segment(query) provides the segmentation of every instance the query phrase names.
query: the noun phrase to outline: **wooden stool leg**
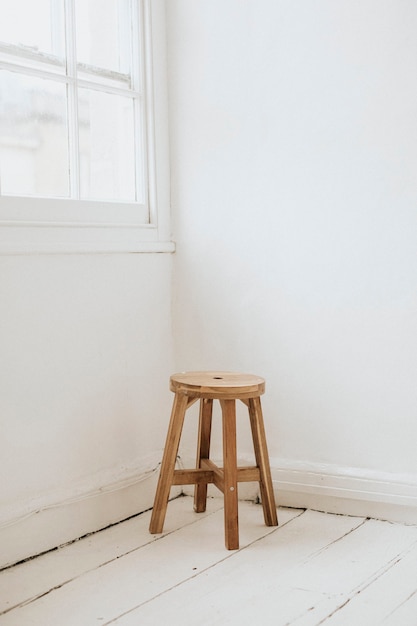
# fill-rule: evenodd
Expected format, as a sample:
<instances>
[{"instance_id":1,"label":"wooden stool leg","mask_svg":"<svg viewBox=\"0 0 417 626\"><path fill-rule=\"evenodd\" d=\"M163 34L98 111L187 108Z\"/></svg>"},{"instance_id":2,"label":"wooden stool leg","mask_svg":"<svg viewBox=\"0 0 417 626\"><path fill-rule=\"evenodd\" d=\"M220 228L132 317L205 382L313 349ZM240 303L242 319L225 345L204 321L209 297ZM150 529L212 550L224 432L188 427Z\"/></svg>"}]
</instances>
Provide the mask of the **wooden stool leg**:
<instances>
[{"instance_id":1,"label":"wooden stool leg","mask_svg":"<svg viewBox=\"0 0 417 626\"><path fill-rule=\"evenodd\" d=\"M223 434L223 462L224 484L224 511L225 533L225 540L226 548L230 550L239 549L238 512L237 466L236 433L236 417L235 400L221 400L222 412Z\"/></svg>"},{"instance_id":2,"label":"wooden stool leg","mask_svg":"<svg viewBox=\"0 0 417 626\"><path fill-rule=\"evenodd\" d=\"M151 519L149 530L151 534L157 534L162 532L165 518L168 500L174 474L175 466L184 419L188 403L187 396L180 394L175 394L172 410L160 472Z\"/></svg>"},{"instance_id":3,"label":"wooden stool leg","mask_svg":"<svg viewBox=\"0 0 417 626\"><path fill-rule=\"evenodd\" d=\"M265 523L268 526L278 526L278 521L269 461L265 431L260 398L256 397L249 400L248 406L254 446L256 462L260 472L260 487Z\"/></svg>"},{"instance_id":4,"label":"wooden stool leg","mask_svg":"<svg viewBox=\"0 0 417 626\"><path fill-rule=\"evenodd\" d=\"M198 438L196 467L197 469L201 468L201 463L202 459L209 459L211 434L213 399L201 399L200 402L199 427ZM194 499L194 510L198 513L206 511L207 493L208 484L206 483L195 484Z\"/></svg>"}]
</instances>

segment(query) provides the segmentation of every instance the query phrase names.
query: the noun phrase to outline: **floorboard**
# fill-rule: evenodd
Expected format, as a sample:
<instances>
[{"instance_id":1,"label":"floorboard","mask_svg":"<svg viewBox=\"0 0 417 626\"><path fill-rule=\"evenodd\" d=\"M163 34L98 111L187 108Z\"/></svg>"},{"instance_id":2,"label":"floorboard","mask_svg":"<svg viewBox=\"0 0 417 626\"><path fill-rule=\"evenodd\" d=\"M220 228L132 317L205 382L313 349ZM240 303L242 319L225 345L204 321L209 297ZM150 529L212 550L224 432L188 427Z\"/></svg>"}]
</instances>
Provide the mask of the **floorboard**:
<instances>
[{"instance_id":1,"label":"floorboard","mask_svg":"<svg viewBox=\"0 0 417 626\"><path fill-rule=\"evenodd\" d=\"M279 509L279 527L265 527L261 506L248 502L239 503L241 548L237 551L227 551L224 546L222 501L218 498L210 498L207 513L194 514L191 497L183 497L169 503L164 535L152 536L148 531L150 512L146 513L37 558L0 572L0 626L88 626L92 625L149 626L165 622L173 626L253 625L272 626L370 626L380 624L387 626L417 626L417 527L359 518L293 509Z\"/></svg>"},{"instance_id":2,"label":"floorboard","mask_svg":"<svg viewBox=\"0 0 417 626\"><path fill-rule=\"evenodd\" d=\"M296 589L292 591L289 606L285 606L290 589L287 582L292 569L305 562L313 555L319 553L331 543L363 523L362 519L321 514L311 511L306 511L284 524L277 529L252 546L233 554L233 558L223 560L205 572L203 576L194 577L177 588L169 590L151 602L140 606L131 614L119 619L116 624L125 626L133 624L151 624L155 612L162 621L170 619L171 624L191 624L197 612L199 626L215 624L253 624L257 617L264 624L286 624L311 608L315 593L309 589Z\"/></svg>"},{"instance_id":3,"label":"floorboard","mask_svg":"<svg viewBox=\"0 0 417 626\"><path fill-rule=\"evenodd\" d=\"M386 617L382 622L383 626L393 626L417 624L417 590L416 590L398 606L392 611ZM414 574L415 576L415 569Z\"/></svg>"},{"instance_id":4,"label":"floorboard","mask_svg":"<svg viewBox=\"0 0 417 626\"><path fill-rule=\"evenodd\" d=\"M120 524L114 525L103 531L92 534L80 540L5 570L0 573L0 615L11 608L31 601L37 597L43 595L54 587L62 586L84 574L155 541L158 537L165 536L176 530L197 521L187 498L178 498L167 516L163 535L158 536L150 535L148 531L150 512L134 517ZM208 501L207 515L222 508L222 500L213 498Z\"/></svg>"}]
</instances>

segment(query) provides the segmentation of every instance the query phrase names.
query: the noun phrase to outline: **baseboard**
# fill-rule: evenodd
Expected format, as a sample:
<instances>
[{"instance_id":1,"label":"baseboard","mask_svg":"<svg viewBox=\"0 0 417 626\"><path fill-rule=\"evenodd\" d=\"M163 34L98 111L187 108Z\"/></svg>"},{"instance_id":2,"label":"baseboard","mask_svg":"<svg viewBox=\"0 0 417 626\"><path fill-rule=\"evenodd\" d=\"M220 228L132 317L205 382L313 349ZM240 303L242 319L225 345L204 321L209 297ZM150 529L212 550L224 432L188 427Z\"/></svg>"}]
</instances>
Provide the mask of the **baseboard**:
<instances>
[{"instance_id":1,"label":"baseboard","mask_svg":"<svg viewBox=\"0 0 417 626\"><path fill-rule=\"evenodd\" d=\"M293 462L270 458L274 490L278 504L282 506L308 508L338 514L369 517L407 524L417 524L417 475L389 473L319 464Z\"/></svg>"},{"instance_id":2,"label":"baseboard","mask_svg":"<svg viewBox=\"0 0 417 626\"><path fill-rule=\"evenodd\" d=\"M154 458L148 458L145 464L118 475L102 477L100 489L89 487L56 497L41 498L25 507L8 513L8 518L0 518L0 569L55 548L142 512L152 507L158 474L158 463ZM369 517L408 524L417 524L417 475L383 473L319 464L295 462L271 458L270 462L275 495L278 505L299 508L308 508L332 513L365 517ZM248 483L239 485L239 495L241 499L254 499L259 495L257 484ZM171 490L172 498L181 493L182 489L178 487ZM184 487L183 491L192 495L192 487ZM212 495L222 495L214 489Z\"/></svg>"},{"instance_id":3,"label":"baseboard","mask_svg":"<svg viewBox=\"0 0 417 626\"><path fill-rule=\"evenodd\" d=\"M12 508L0 520L0 569L50 550L147 510L152 507L158 475L158 461L149 457L144 464L143 459L140 466L121 471L108 472L104 475L95 477L86 484L77 486L68 492L48 494L22 506ZM170 495L174 497L180 493L180 488L173 488Z\"/></svg>"},{"instance_id":4,"label":"baseboard","mask_svg":"<svg viewBox=\"0 0 417 626\"><path fill-rule=\"evenodd\" d=\"M332 513L373 518L408 524L417 524L417 475L389 473L323 464L302 462L270 457L270 463L275 497L278 505L296 508L307 508ZM239 483L239 498L243 500L252 500L260 497L257 483ZM238 465L250 465L254 460L249 456L238 459ZM223 495L214 487L210 489L209 494L214 497ZM193 486L186 486L183 491L187 495L193 495ZM192 458L186 458L181 460L188 467L192 467Z\"/></svg>"}]
</instances>

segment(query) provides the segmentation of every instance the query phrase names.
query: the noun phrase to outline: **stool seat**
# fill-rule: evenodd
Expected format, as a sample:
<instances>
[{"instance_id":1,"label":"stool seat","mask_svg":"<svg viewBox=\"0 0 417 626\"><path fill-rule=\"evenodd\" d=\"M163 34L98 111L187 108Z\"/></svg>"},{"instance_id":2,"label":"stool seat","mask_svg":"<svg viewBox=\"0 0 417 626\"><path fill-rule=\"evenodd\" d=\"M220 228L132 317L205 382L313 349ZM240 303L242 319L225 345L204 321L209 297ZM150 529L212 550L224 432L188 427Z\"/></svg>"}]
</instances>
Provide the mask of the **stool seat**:
<instances>
[{"instance_id":1,"label":"stool seat","mask_svg":"<svg viewBox=\"0 0 417 626\"><path fill-rule=\"evenodd\" d=\"M219 371L174 373L170 378L170 388L175 394L149 530L152 534L162 533L171 485L195 484L194 501L195 512L203 512L206 508L208 484L213 484L224 494L224 511L225 541L227 549L237 549L239 545L238 522L238 482L259 481L265 523L269 526L278 525L260 397L265 391L265 382L263 378L249 374ZM199 399L200 405L196 468L192 469L175 469L175 466L186 410ZM250 420L256 465L248 467L237 467L236 420L236 400L240 400L247 406ZM219 467L210 460L210 447L213 400L219 400L222 412L223 448L223 467Z\"/></svg>"},{"instance_id":2,"label":"stool seat","mask_svg":"<svg viewBox=\"0 0 417 626\"><path fill-rule=\"evenodd\" d=\"M176 393L182 393L190 397L221 399L238 399L261 396L265 390L265 382L263 378L249 374L217 371L209 372L200 372L185 372L174 374L170 377L170 390Z\"/></svg>"}]
</instances>

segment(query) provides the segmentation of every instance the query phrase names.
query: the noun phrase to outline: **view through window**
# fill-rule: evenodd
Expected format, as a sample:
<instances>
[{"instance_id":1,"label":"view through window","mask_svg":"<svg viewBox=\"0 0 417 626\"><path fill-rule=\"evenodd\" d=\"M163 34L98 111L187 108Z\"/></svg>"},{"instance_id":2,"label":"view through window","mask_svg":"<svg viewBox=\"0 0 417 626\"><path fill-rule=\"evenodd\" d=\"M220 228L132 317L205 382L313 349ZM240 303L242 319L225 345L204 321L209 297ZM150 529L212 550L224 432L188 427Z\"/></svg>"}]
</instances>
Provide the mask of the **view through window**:
<instances>
[{"instance_id":1,"label":"view through window","mask_svg":"<svg viewBox=\"0 0 417 626\"><path fill-rule=\"evenodd\" d=\"M12 0L0 0L0 193L4 196L52 197L112 202L145 203L146 141L143 84L143 57L140 3L135 0Z\"/></svg>"}]
</instances>

